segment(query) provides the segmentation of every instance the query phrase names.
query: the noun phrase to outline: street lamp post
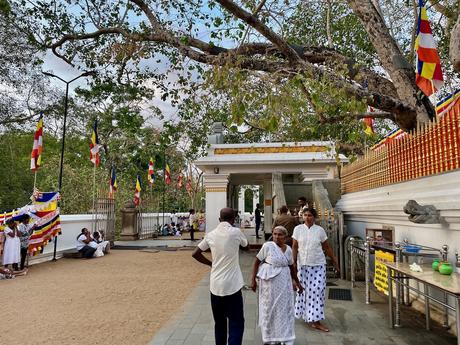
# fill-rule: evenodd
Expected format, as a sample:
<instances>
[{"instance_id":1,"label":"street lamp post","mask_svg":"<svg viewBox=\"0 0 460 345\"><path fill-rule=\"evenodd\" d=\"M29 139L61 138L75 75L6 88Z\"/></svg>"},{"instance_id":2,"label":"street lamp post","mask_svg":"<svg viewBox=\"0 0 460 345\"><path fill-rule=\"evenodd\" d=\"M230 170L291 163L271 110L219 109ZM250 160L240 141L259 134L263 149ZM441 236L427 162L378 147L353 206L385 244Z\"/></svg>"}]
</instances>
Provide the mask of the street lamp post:
<instances>
[{"instance_id":1,"label":"street lamp post","mask_svg":"<svg viewBox=\"0 0 460 345\"><path fill-rule=\"evenodd\" d=\"M47 76L56 78L66 84L66 88L64 108L64 113L63 128L61 144L60 163L58 182L58 190L59 194L61 193L62 183L63 170L64 154L65 146L66 128L66 124L68 109L68 103L69 85L73 82L82 77L90 76L94 76L96 74L95 71L87 71L74 78L69 81L67 81L58 76L48 72L41 72ZM57 241L57 236L55 236L54 242L53 261L56 261Z\"/></svg>"}]
</instances>

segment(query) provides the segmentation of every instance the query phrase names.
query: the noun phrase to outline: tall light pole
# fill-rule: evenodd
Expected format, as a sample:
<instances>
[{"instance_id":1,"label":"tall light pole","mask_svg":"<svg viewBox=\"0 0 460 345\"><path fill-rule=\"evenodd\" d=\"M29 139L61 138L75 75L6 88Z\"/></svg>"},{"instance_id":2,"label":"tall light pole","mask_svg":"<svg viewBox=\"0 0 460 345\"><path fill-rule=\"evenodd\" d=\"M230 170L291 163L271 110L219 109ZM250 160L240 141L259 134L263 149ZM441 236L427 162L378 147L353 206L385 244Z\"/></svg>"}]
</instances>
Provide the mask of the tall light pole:
<instances>
[{"instance_id":1,"label":"tall light pole","mask_svg":"<svg viewBox=\"0 0 460 345\"><path fill-rule=\"evenodd\" d=\"M64 113L63 128L61 144L60 163L58 182L58 192L61 193L62 183L63 170L64 154L65 146L66 128L66 124L68 109L68 103L69 85L73 82L82 77L93 76L97 73L94 71L87 71L74 78L69 81L67 81L60 77L51 73L47 72L41 72L47 76L56 78L66 84L66 88L64 108ZM55 236L54 242L53 261L56 261L57 241L57 236Z\"/></svg>"}]
</instances>

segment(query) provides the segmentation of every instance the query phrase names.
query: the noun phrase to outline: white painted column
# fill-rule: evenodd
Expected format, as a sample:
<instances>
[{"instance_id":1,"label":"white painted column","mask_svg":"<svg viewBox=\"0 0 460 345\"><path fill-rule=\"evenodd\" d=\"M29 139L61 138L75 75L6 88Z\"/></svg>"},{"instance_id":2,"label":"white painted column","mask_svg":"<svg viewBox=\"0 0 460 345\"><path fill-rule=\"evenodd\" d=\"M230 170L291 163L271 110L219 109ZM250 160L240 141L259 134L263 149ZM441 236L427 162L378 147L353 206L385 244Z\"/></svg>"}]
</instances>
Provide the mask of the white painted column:
<instances>
[{"instance_id":1,"label":"white painted column","mask_svg":"<svg viewBox=\"0 0 460 345\"><path fill-rule=\"evenodd\" d=\"M213 231L211 230L215 229L219 222L219 216L221 208L227 207L227 200L228 174L204 174L204 183L206 194L206 232Z\"/></svg>"},{"instance_id":2,"label":"white painted column","mask_svg":"<svg viewBox=\"0 0 460 345\"><path fill-rule=\"evenodd\" d=\"M238 210L240 213L241 217L243 217L245 209L245 193L246 187L244 186L240 186L239 196L238 203Z\"/></svg>"},{"instance_id":3,"label":"white painted column","mask_svg":"<svg viewBox=\"0 0 460 345\"><path fill-rule=\"evenodd\" d=\"M272 213L272 181L271 176L269 180L264 180L263 188L264 196L264 203L263 207L264 211L264 232L269 234L271 233L272 223L273 214Z\"/></svg>"}]
</instances>

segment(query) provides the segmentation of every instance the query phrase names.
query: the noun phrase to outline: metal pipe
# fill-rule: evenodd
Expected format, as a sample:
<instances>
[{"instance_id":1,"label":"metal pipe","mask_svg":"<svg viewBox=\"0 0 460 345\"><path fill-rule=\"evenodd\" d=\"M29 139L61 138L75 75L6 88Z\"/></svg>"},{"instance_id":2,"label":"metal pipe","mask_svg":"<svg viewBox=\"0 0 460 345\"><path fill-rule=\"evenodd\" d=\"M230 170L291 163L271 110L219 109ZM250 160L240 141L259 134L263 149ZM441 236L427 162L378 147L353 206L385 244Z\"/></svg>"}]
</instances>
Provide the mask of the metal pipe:
<instances>
[{"instance_id":1,"label":"metal pipe","mask_svg":"<svg viewBox=\"0 0 460 345\"><path fill-rule=\"evenodd\" d=\"M368 239L364 244L365 254L365 300L366 304L370 304L370 269L369 265L370 253L370 247Z\"/></svg>"},{"instance_id":2,"label":"metal pipe","mask_svg":"<svg viewBox=\"0 0 460 345\"><path fill-rule=\"evenodd\" d=\"M457 336L457 345L460 345L460 297L458 296L456 296L455 301L456 318Z\"/></svg>"},{"instance_id":3,"label":"metal pipe","mask_svg":"<svg viewBox=\"0 0 460 345\"><path fill-rule=\"evenodd\" d=\"M448 247L449 249L448 244L447 246L446 244L442 246L441 255L442 253L442 261L447 261L448 255Z\"/></svg>"},{"instance_id":4,"label":"metal pipe","mask_svg":"<svg viewBox=\"0 0 460 345\"><path fill-rule=\"evenodd\" d=\"M445 328L449 328L448 310L448 309L445 305L444 307L444 314L443 327ZM447 306L448 302L448 296L446 292L444 292L444 302Z\"/></svg>"},{"instance_id":5,"label":"metal pipe","mask_svg":"<svg viewBox=\"0 0 460 345\"><path fill-rule=\"evenodd\" d=\"M401 292L401 288L400 284L396 284L396 294L395 315L395 327L400 327L400 310ZM396 252L396 263L399 267L401 256L401 247L399 242L397 242L396 244L395 242ZM400 274L399 272L395 272L396 279L400 279Z\"/></svg>"},{"instance_id":6,"label":"metal pipe","mask_svg":"<svg viewBox=\"0 0 460 345\"><path fill-rule=\"evenodd\" d=\"M355 279L354 266L354 239L353 236L350 240L350 273L351 287L353 290L354 286Z\"/></svg>"},{"instance_id":7,"label":"metal pipe","mask_svg":"<svg viewBox=\"0 0 460 345\"><path fill-rule=\"evenodd\" d=\"M403 285L409 288L409 289L419 293L420 296L426 297L445 307L453 311L455 311L455 308L447 304L447 305L433 297L422 292L413 287L409 286L408 285L394 279L393 279L395 284L398 284ZM422 282L421 282L422 284L424 283Z\"/></svg>"},{"instance_id":8,"label":"metal pipe","mask_svg":"<svg viewBox=\"0 0 460 345\"><path fill-rule=\"evenodd\" d=\"M388 288L389 308L389 318L390 328L394 328L393 308L393 290L391 272L391 270L388 266L387 269Z\"/></svg>"},{"instance_id":9,"label":"metal pipe","mask_svg":"<svg viewBox=\"0 0 460 345\"><path fill-rule=\"evenodd\" d=\"M425 283L424 285L425 303L425 310L426 326L426 330L430 330L430 303L429 301L430 299L428 295L429 294L428 289L428 287Z\"/></svg>"}]
</instances>

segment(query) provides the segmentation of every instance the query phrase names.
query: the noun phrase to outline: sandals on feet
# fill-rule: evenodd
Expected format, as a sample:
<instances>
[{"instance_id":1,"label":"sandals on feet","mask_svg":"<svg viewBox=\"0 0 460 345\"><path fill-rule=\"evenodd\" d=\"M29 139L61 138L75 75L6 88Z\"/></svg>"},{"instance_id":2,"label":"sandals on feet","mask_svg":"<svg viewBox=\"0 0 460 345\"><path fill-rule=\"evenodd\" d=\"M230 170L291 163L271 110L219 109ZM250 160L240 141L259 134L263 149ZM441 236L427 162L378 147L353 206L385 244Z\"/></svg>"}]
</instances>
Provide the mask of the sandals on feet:
<instances>
[{"instance_id":1,"label":"sandals on feet","mask_svg":"<svg viewBox=\"0 0 460 345\"><path fill-rule=\"evenodd\" d=\"M329 329L325 326L319 323L318 324L312 323L308 325L311 326L309 327L325 332L329 332Z\"/></svg>"}]
</instances>

